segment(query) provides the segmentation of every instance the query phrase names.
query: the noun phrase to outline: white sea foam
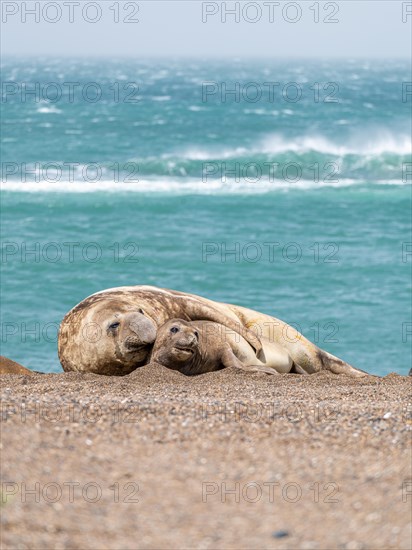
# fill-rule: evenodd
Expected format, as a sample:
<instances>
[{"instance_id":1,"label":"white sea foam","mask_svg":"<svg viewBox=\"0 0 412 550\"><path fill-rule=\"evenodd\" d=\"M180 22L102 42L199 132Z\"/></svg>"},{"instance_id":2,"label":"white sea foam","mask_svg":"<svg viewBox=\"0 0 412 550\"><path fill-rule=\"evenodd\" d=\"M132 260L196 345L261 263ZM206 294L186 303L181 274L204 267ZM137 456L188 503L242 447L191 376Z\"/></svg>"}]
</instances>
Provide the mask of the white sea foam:
<instances>
[{"instance_id":1,"label":"white sea foam","mask_svg":"<svg viewBox=\"0 0 412 550\"><path fill-rule=\"evenodd\" d=\"M291 152L298 154L311 151L341 157L345 155L378 156L387 153L402 155L411 154L412 150L411 137L405 134L393 135L385 131L379 131L369 136L352 136L344 145L320 135L309 135L292 139L286 138L280 134L273 134L268 136L255 146L250 148L241 147L230 149L209 150L197 148L191 148L176 156L190 160L212 160L234 158L246 155L250 156L258 154L271 154Z\"/></svg>"},{"instance_id":2,"label":"white sea foam","mask_svg":"<svg viewBox=\"0 0 412 550\"><path fill-rule=\"evenodd\" d=\"M215 151L202 149L194 148L189 149L182 154L177 155L173 155L174 158L178 157L189 160L199 160L201 161L215 159L227 159L235 157L239 157L250 153L251 151L243 147L237 147L239 148L222 150L220 149ZM172 156L168 154L163 156L163 158L167 158Z\"/></svg>"},{"instance_id":3,"label":"white sea foam","mask_svg":"<svg viewBox=\"0 0 412 550\"><path fill-rule=\"evenodd\" d=\"M38 108L37 111L38 113L45 114L58 114L62 113L62 110L53 105L49 106L43 106Z\"/></svg>"},{"instance_id":4,"label":"white sea foam","mask_svg":"<svg viewBox=\"0 0 412 550\"><path fill-rule=\"evenodd\" d=\"M245 194L263 194L277 191L282 192L298 190L313 190L330 187L339 188L372 184L353 179L341 179L336 182L326 182L301 179L297 182L292 183L282 180L276 180L262 179L255 183L250 183L243 180L238 181L230 180L223 182L219 179L205 181L188 179L159 178L155 180L148 179L131 183L103 180L95 182L75 181L64 181L52 182L48 181L30 182L13 181L1 182L1 191L25 192L82 193L104 192L115 193L131 192L140 193L161 193L210 195ZM375 182L372 185L410 185L412 184L398 179Z\"/></svg>"},{"instance_id":5,"label":"white sea foam","mask_svg":"<svg viewBox=\"0 0 412 550\"><path fill-rule=\"evenodd\" d=\"M366 136L352 136L346 144L340 144L332 141L322 136L305 136L292 140L287 140L279 135L272 135L265 140L262 147L262 152L267 153L274 153L290 151L298 153L302 152L313 151L340 156L351 154L362 155L372 155L376 156L385 153L392 153L400 155L406 155L411 153L411 140L409 135L401 135L395 136L387 132L381 132L370 137Z\"/></svg>"},{"instance_id":6,"label":"white sea foam","mask_svg":"<svg viewBox=\"0 0 412 550\"><path fill-rule=\"evenodd\" d=\"M153 96L149 99L152 99L152 101L156 101L160 102L169 101L171 98L171 96L167 95L163 95L165 96Z\"/></svg>"}]
</instances>

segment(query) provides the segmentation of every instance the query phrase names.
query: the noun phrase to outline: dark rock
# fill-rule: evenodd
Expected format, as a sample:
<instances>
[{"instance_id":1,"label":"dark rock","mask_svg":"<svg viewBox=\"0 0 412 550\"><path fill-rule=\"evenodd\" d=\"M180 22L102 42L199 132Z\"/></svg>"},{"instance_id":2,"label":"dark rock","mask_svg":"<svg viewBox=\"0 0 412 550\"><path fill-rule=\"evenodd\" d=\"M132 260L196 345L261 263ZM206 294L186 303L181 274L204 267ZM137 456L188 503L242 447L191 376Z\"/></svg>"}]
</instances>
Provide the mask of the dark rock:
<instances>
[{"instance_id":1,"label":"dark rock","mask_svg":"<svg viewBox=\"0 0 412 550\"><path fill-rule=\"evenodd\" d=\"M289 532L285 530L280 530L273 532L272 535L273 538L283 538L289 536Z\"/></svg>"}]
</instances>

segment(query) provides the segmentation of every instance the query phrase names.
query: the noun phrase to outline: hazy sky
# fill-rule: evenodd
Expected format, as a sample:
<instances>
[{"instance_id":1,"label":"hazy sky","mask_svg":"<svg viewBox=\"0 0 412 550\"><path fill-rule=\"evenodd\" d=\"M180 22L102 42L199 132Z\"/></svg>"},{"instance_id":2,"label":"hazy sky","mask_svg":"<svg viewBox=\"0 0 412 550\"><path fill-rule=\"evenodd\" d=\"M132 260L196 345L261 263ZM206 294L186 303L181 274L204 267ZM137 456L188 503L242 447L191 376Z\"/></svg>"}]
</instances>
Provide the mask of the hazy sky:
<instances>
[{"instance_id":1,"label":"hazy sky","mask_svg":"<svg viewBox=\"0 0 412 550\"><path fill-rule=\"evenodd\" d=\"M302 57L411 57L412 2L371 0L359 1L316 2L312 0L295 2L205 2L196 0L176 1L135 1L99 0L91 3L86 0L33 1L2 0L2 35L1 42L3 55L13 55L122 56L144 57L157 56L215 56ZM37 10L38 22L26 10ZM234 15L226 12L235 9L238 14ZM328 23L324 19L337 21Z\"/></svg>"}]
</instances>

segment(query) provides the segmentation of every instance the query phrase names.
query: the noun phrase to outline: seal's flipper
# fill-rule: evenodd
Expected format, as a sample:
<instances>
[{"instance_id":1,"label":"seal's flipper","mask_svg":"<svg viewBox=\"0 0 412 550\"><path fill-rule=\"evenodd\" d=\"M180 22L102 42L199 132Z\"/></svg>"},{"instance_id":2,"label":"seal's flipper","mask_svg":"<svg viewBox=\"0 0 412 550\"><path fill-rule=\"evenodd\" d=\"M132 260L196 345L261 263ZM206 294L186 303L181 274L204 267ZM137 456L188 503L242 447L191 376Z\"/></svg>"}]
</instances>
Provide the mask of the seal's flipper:
<instances>
[{"instance_id":1,"label":"seal's flipper","mask_svg":"<svg viewBox=\"0 0 412 550\"><path fill-rule=\"evenodd\" d=\"M245 371L252 372L259 372L271 375L275 375L279 374L276 370L260 365L245 366L236 356L228 343L225 348L222 354L221 360L224 367L233 367L238 368Z\"/></svg>"},{"instance_id":2,"label":"seal's flipper","mask_svg":"<svg viewBox=\"0 0 412 550\"><path fill-rule=\"evenodd\" d=\"M237 358L232 349L228 343L226 343L222 352L221 359L222 365L226 368L233 367L238 368L245 369L245 367L241 361Z\"/></svg>"},{"instance_id":3,"label":"seal's flipper","mask_svg":"<svg viewBox=\"0 0 412 550\"><path fill-rule=\"evenodd\" d=\"M185 304L187 316L193 321L200 320L206 320L218 323L237 333L245 339L255 351L257 357L262 351L263 347L260 339L258 335L243 324L240 319L236 320L217 309L195 299L191 299Z\"/></svg>"},{"instance_id":4,"label":"seal's flipper","mask_svg":"<svg viewBox=\"0 0 412 550\"><path fill-rule=\"evenodd\" d=\"M320 350L318 356L325 368L335 374L345 374L352 377L364 377L369 375L369 373L351 366L351 365L327 352Z\"/></svg>"},{"instance_id":5,"label":"seal's flipper","mask_svg":"<svg viewBox=\"0 0 412 550\"><path fill-rule=\"evenodd\" d=\"M246 370L250 372L257 372L264 373L270 375L279 375L280 373L274 369L270 368L271 367L266 367L262 365L253 365L249 367L244 367L244 370Z\"/></svg>"},{"instance_id":6,"label":"seal's flipper","mask_svg":"<svg viewBox=\"0 0 412 550\"><path fill-rule=\"evenodd\" d=\"M296 363L294 361L292 368L290 372L293 373L305 375L309 375L310 374Z\"/></svg>"}]
</instances>

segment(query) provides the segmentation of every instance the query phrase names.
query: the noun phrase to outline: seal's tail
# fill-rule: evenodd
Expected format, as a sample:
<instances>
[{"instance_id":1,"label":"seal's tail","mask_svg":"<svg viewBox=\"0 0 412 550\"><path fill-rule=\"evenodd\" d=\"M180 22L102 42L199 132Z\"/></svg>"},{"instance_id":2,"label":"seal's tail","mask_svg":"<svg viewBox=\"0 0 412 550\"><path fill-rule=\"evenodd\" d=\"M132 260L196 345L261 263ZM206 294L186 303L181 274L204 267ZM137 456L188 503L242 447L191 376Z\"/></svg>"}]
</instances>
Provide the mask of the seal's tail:
<instances>
[{"instance_id":1,"label":"seal's tail","mask_svg":"<svg viewBox=\"0 0 412 550\"><path fill-rule=\"evenodd\" d=\"M327 352L322 350L318 355L319 359L322 363L325 369L330 371L336 374L345 374L354 377L363 377L368 376L368 372L353 367L344 361L333 355Z\"/></svg>"}]
</instances>

